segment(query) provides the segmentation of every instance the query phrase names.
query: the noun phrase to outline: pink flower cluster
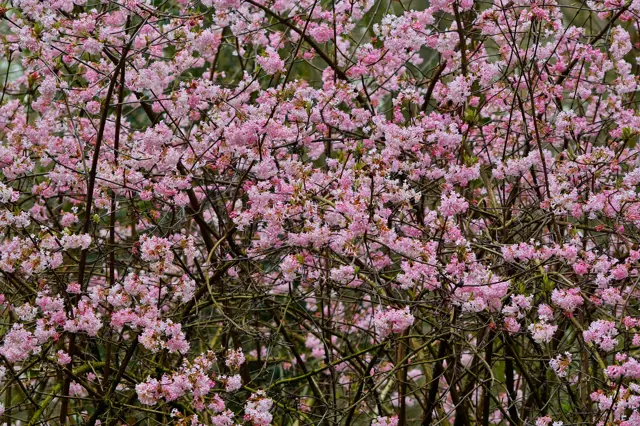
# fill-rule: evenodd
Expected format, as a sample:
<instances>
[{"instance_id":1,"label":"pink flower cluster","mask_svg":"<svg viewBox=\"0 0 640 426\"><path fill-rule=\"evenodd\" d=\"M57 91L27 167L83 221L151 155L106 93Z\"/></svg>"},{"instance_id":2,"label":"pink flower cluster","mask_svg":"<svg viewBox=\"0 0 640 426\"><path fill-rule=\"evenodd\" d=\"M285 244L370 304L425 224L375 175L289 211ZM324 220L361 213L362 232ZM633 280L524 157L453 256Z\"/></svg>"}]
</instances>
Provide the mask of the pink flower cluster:
<instances>
[{"instance_id":1,"label":"pink flower cluster","mask_svg":"<svg viewBox=\"0 0 640 426\"><path fill-rule=\"evenodd\" d=\"M377 332L380 338L385 338L391 333L400 334L413 325L415 318L410 312L409 307L406 307L402 310L394 309L388 309L384 311L378 311L374 316L373 321Z\"/></svg>"},{"instance_id":2,"label":"pink flower cluster","mask_svg":"<svg viewBox=\"0 0 640 426\"><path fill-rule=\"evenodd\" d=\"M268 426L272 424L273 417L270 411L273 405L273 401L265 396L263 392L258 392L251 395L244 408L245 413L244 418L245 420L254 426Z\"/></svg>"},{"instance_id":3,"label":"pink flower cluster","mask_svg":"<svg viewBox=\"0 0 640 426\"><path fill-rule=\"evenodd\" d=\"M208 408L220 413L225 410L224 402L216 394L206 405L206 401L216 385L216 380L224 383L226 392L234 392L242 387L242 381L239 375L230 376L219 375L212 371L216 361L216 355L211 351L196 358L191 362L186 361L179 370L171 374L165 374L159 379L148 377L147 380L136 385L135 389L140 402L146 405L156 405L160 399L170 402L181 398L188 394L191 395L195 408L199 411ZM227 362L235 362L235 358L227 358Z\"/></svg>"},{"instance_id":4,"label":"pink flower cluster","mask_svg":"<svg viewBox=\"0 0 640 426\"><path fill-rule=\"evenodd\" d=\"M615 323L611 321L602 320L598 320L591 323L588 329L583 332L583 337L586 343L595 343L598 347L604 351L610 351L614 349L618 342L615 338L618 334Z\"/></svg>"}]
</instances>

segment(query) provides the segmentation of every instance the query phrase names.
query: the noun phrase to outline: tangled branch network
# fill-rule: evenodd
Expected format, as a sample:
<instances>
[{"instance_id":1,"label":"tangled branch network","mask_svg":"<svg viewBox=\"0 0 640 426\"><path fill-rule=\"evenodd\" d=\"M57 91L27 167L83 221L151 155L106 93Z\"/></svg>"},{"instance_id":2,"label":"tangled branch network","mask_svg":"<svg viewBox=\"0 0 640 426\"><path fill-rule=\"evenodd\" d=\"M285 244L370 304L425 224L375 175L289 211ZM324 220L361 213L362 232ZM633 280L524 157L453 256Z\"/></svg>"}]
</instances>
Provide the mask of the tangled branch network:
<instances>
[{"instance_id":1,"label":"tangled branch network","mask_svg":"<svg viewBox=\"0 0 640 426\"><path fill-rule=\"evenodd\" d=\"M411 425L640 426L640 113L639 108L640 0L0 0L0 425L406 426Z\"/></svg>"}]
</instances>

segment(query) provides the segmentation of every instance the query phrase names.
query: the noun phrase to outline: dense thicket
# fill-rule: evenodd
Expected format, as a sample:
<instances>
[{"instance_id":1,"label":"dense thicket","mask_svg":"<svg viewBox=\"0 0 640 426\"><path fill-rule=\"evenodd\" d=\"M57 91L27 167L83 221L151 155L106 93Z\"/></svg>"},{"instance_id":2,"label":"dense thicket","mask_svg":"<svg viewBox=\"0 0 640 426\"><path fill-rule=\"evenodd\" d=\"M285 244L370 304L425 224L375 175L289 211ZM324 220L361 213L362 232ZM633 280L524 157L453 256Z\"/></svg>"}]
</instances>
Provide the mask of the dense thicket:
<instances>
[{"instance_id":1,"label":"dense thicket","mask_svg":"<svg viewBox=\"0 0 640 426\"><path fill-rule=\"evenodd\" d=\"M3 421L9 424L327 425L640 425L640 278L639 113L637 104L640 0L432 0L428 3L409 0L13 0L0 8L0 85L0 390Z\"/></svg>"}]
</instances>

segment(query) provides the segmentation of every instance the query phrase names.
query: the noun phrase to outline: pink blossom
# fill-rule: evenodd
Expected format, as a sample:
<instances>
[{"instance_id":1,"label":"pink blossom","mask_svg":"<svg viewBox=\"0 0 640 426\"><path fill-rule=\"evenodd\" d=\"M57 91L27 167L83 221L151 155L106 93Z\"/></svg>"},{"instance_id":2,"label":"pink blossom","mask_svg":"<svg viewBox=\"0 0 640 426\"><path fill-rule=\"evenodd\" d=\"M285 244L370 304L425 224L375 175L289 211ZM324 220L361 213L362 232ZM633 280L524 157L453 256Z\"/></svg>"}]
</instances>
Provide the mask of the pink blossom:
<instances>
[{"instance_id":1,"label":"pink blossom","mask_svg":"<svg viewBox=\"0 0 640 426\"><path fill-rule=\"evenodd\" d=\"M80 248L82 249L86 249L90 246L91 242L91 237L86 234L82 235L66 235L61 239L61 243L63 247L67 250Z\"/></svg>"},{"instance_id":2,"label":"pink blossom","mask_svg":"<svg viewBox=\"0 0 640 426\"><path fill-rule=\"evenodd\" d=\"M238 369L241 365L245 363L245 357L241 347L234 350L229 350L226 355L225 365L233 369Z\"/></svg>"},{"instance_id":3,"label":"pink blossom","mask_svg":"<svg viewBox=\"0 0 640 426\"><path fill-rule=\"evenodd\" d=\"M618 333L615 327L615 323L611 321L601 320L596 320L591 323L588 329L583 332L584 341L590 343L592 342L598 345L602 350L607 351L613 350L617 343L617 339L614 338Z\"/></svg>"},{"instance_id":4,"label":"pink blossom","mask_svg":"<svg viewBox=\"0 0 640 426\"><path fill-rule=\"evenodd\" d=\"M234 414L230 410L226 410L221 414L211 417L211 421L214 426L233 426L235 423L233 419L234 418Z\"/></svg>"},{"instance_id":5,"label":"pink blossom","mask_svg":"<svg viewBox=\"0 0 640 426\"><path fill-rule=\"evenodd\" d=\"M311 36L319 43L324 43L332 39L334 34L332 29L328 25L324 24L322 25L316 26L310 30Z\"/></svg>"},{"instance_id":6,"label":"pink blossom","mask_svg":"<svg viewBox=\"0 0 640 426\"><path fill-rule=\"evenodd\" d=\"M265 396L261 390L256 393L252 394L244 408L245 413L244 417L245 421L249 422L254 426L269 426L274 418L270 412L273 405L273 401Z\"/></svg>"},{"instance_id":7,"label":"pink blossom","mask_svg":"<svg viewBox=\"0 0 640 426\"><path fill-rule=\"evenodd\" d=\"M158 390L160 389L158 381L155 379L148 378L147 382L143 382L136 385L136 392L139 400L142 404L149 405L154 405L159 399Z\"/></svg>"},{"instance_id":8,"label":"pink blossom","mask_svg":"<svg viewBox=\"0 0 640 426\"><path fill-rule=\"evenodd\" d=\"M79 283L75 282L68 284L66 291L71 294L80 294L81 292L81 288Z\"/></svg>"},{"instance_id":9,"label":"pink blossom","mask_svg":"<svg viewBox=\"0 0 640 426\"><path fill-rule=\"evenodd\" d=\"M545 322L538 322L540 323L530 324L529 328L534 340L538 343L546 343L550 342L552 338L558 327L559 326L549 324Z\"/></svg>"},{"instance_id":10,"label":"pink blossom","mask_svg":"<svg viewBox=\"0 0 640 426\"><path fill-rule=\"evenodd\" d=\"M378 311L374 317L374 324L376 325L377 331L381 338L385 338L390 333L401 334L414 323L415 319L413 315L411 315L408 307L401 310L389 309L385 311Z\"/></svg>"},{"instance_id":11,"label":"pink blossom","mask_svg":"<svg viewBox=\"0 0 640 426\"><path fill-rule=\"evenodd\" d=\"M551 298L553 303L561 308L568 313L573 313L577 308L583 304L583 300L580 293L580 289L576 288L571 288L567 290L554 289Z\"/></svg>"},{"instance_id":12,"label":"pink blossom","mask_svg":"<svg viewBox=\"0 0 640 426\"><path fill-rule=\"evenodd\" d=\"M538 308L538 316L541 321L551 321L553 318L553 311L551 307L549 305L545 304L541 304Z\"/></svg>"},{"instance_id":13,"label":"pink blossom","mask_svg":"<svg viewBox=\"0 0 640 426\"><path fill-rule=\"evenodd\" d=\"M100 111L100 107L101 109L100 103L95 101L91 101L87 103L86 106L87 111L91 114L98 114Z\"/></svg>"},{"instance_id":14,"label":"pink blossom","mask_svg":"<svg viewBox=\"0 0 640 426\"><path fill-rule=\"evenodd\" d=\"M56 354L57 361L60 365L64 366L68 365L71 361L71 357L64 351L63 350L59 350Z\"/></svg>"},{"instance_id":15,"label":"pink blossom","mask_svg":"<svg viewBox=\"0 0 640 426\"><path fill-rule=\"evenodd\" d=\"M572 355L567 352L563 355L558 355L554 358L550 360L550 365L558 377L567 377L567 370L572 361Z\"/></svg>"},{"instance_id":16,"label":"pink blossom","mask_svg":"<svg viewBox=\"0 0 640 426\"><path fill-rule=\"evenodd\" d=\"M511 317L507 317L504 321L504 327L507 332L514 334L512 333L517 333L520 329L520 325L515 318Z\"/></svg>"},{"instance_id":17,"label":"pink blossom","mask_svg":"<svg viewBox=\"0 0 640 426\"><path fill-rule=\"evenodd\" d=\"M242 381L240 375L235 375L226 378L225 390L228 392L234 392L241 388L242 386Z\"/></svg>"},{"instance_id":18,"label":"pink blossom","mask_svg":"<svg viewBox=\"0 0 640 426\"><path fill-rule=\"evenodd\" d=\"M441 200L440 211L445 217L457 215L463 213L468 209L469 205L467 201L454 192L453 192L448 195L443 195Z\"/></svg>"},{"instance_id":19,"label":"pink blossom","mask_svg":"<svg viewBox=\"0 0 640 426\"><path fill-rule=\"evenodd\" d=\"M0 354L8 359L8 361L13 363L22 361L28 358L30 354L39 352L39 348L36 339L31 332L25 330L23 325L15 322L9 332L5 335L2 346L0 348Z\"/></svg>"},{"instance_id":20,"label":"pink blossom","mask_svg":"<svg viewBox=\"0 0 640 426\"><path fill-rule=\"evenodd\" d=\"M285 64L278 54L276 50L268 46L265 52L265 56L259 56L257 59L258 64L262 67L267 74L271 75L277 72L283 72L285 69Z\"/></svg>"}]
</instances>

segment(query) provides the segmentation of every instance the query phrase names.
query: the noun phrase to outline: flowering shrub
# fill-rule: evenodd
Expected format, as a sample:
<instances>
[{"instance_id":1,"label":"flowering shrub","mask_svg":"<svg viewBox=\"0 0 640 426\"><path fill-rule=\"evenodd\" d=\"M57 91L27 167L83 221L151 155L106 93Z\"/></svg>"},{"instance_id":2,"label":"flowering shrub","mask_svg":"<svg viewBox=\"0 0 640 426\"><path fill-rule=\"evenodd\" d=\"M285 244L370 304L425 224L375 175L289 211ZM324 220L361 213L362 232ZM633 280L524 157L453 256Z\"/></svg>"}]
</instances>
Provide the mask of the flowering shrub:
<instances>
[{"instance_id":1,"label":"flowering shrub","mask_svg":"<svg viewBox=\"0 0 640 426\"><path fill-rule=\"evenodd\" d=\"M640 115L637 105L640 1L475 0L163 0L10 0L0 4L0 373L0 424L337 425L640 425L640 148Z\"/></svg>"}]
</instances>

